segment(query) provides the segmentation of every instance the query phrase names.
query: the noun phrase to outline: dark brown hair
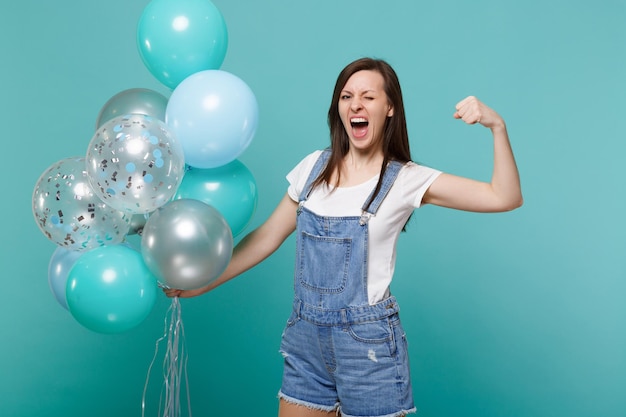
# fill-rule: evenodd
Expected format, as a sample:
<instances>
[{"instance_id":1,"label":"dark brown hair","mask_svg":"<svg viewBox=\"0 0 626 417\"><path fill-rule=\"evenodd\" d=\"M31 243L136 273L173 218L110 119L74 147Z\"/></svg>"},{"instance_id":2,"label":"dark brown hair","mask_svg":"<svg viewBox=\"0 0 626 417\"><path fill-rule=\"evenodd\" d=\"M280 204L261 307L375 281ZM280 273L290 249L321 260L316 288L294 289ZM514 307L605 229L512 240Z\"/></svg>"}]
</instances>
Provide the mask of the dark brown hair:
<instances>
[{"instance_id":1,"label":"dark brown hair","mask_svg":"<svg viewBox=\"0 0 626 417\"><path fill-rule=\"evenodd\" d=\"M354 74L360 71L367 70L376 71L382 75L384 82L384 90L388 100L394 111L392 116L387 118L383 130L383 159L380 176L372 200L380 189L384 173L388 163L394 160L405 163L411 160L410 150L403 99L399 80L395 71L386 61L380 59L366 58L361 58L347 65L340 73L336 82L328 114L328 123L330 131L331 147L331 155L327 165L313 184L314 187L323 183L328 184L335 169L337 170L337 184L339 184L341 163L349 148L349 139L340 117L338 107L340 95L349 78Z\"/></svg>"}]
</instances>

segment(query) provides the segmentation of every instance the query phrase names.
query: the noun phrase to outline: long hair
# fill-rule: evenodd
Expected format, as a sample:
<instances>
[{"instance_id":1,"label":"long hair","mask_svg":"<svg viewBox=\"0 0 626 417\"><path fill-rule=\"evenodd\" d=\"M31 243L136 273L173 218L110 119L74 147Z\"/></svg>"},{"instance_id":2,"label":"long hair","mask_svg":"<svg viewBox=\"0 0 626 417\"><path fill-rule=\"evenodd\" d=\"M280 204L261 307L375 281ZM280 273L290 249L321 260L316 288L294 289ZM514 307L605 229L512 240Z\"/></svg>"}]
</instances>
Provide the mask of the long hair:
<instances>
[{"instance_id":1,"label":"long hair","mask_svg":"<svg viewBox=\"0 0 626 417\"><path fill-rule=\"evenodd\" d=\"M383 159L380 176L372 198L367 204L367 209L381 188L384 174L388 163L394 160L405 163L411 160L410 150L403 99L399 80L395 71L386 61L380 59L366 58L361 58L349 64L340 72L335 85L328 113L328 123L330 131L331 153L328 163L313 184L314 187L323 183L329 184L333 173L336 169L336 185L339 184L341 174L340 170L342 161L349 149L349 139L339 114L339 101L340 95L349 78L357 72L364 70L376 71L382 75L384 82L384 90L390 105L394 110L392 116L386 119L383 129Z\"/></svg>"}]
</instances>

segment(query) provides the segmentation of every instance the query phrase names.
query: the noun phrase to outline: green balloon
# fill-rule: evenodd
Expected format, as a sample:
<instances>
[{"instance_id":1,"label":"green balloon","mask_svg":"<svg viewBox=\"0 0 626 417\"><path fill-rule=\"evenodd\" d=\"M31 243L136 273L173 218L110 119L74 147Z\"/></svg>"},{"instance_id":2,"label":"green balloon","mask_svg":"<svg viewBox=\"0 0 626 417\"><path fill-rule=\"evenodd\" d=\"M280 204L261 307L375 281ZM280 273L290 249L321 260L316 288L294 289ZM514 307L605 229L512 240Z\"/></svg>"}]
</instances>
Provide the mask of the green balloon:
<instances>
[{"instance_id":1,"label":"green balloon","mask_svg":"<svg viewBox=\"0 0 626 417\"><path fill-rule=\"evenodd\" d=\"M126 331L139 325L150 313L155 303L157 291L157 280L144 263L141 253L125 245L111 245L97 248L83 254L75 263L69 272L66 289L66 298L70 313L81 325L93 331L101 333L118 333Z\"/></svg>"},{"instance_id":2,"label":"green balloon","mask_svg":"<svg viewBox=\"0 0 626 417\"><path fill-rule=\"evenodd\" d=\"M216 208L227 222L234 237L242 232L249 223L256 208L258 198L256 182L252 174L244 164L237 159L227 164L216 168L204 169L190 168L185 172L183 179L174 196L174 200L181 199L196 199Z\"/></svg>"},{"instance_id":3,"label":"green balloon","mask_svg":"<svg viewBox=\"0 0 626 417\"><path fill-rule=\"evenodd\" d=\"M180 82L196 72L220 68L224 60L228 45L228 34L225 21L219 9L210 0L151 0L143 11L137 27L137 42L140 56L146 67L156 79L171 89L175 89Z\"/></svg>"}]
</instances>

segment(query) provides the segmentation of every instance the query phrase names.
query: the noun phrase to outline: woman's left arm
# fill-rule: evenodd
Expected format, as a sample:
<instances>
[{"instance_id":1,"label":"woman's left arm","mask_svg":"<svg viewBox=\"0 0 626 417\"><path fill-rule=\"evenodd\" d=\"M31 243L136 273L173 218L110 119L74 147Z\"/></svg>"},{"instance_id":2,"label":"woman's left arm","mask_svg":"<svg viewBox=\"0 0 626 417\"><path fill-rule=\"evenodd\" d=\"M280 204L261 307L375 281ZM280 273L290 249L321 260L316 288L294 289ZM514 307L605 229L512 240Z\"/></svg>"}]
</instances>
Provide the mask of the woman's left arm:
<instances>
[{"instance_id":1,"label":"woman's left arm","mask_svg":"<svg viewBox=\"0 0 626 417\"><path fill-rule=\"evenodd\" d=\"M428 189L423 198L423 204L431 204L456 209L475 212L498 212L509 211L521 206L523 201L518 170L509 140L504 120L496 112L474 97L470 96L459 102L456 106L455 118L463 120L467 124L480 124L492 130L494 144L494 162L491 182L484 182L444 173L439 176Z\"/></svg>"}]
</instances>

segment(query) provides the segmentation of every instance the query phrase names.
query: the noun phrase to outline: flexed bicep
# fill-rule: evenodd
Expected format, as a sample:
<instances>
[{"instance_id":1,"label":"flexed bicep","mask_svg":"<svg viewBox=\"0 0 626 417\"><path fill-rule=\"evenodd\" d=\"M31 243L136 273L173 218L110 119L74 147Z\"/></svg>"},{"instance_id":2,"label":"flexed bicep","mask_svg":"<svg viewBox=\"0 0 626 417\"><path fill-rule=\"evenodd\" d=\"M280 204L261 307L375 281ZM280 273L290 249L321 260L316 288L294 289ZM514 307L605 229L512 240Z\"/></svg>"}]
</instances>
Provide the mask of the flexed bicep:
<instances>
[{"instance_id":1,"label":"flexed bicep","mask_svg":"<svg viewBox=\"0 0 626 417\"><path fill-rule=\"evenodd\" d=\"M470 124L478 123L491 129L494 143L494 151L493 174L490 182L485 182L449 174L442 174L434 181L425 194L423 200L424 204L432 204L460 210L478 212L500 212L513 210L523 203L519 175L508 136L506 125L500 115L473 96L469 96L457 103L454 117Z\"/></svg>"},{"instance_id":2,"label":"flexed bicep","mask_svg":"<svg viewBox=\"0 0 626 417\"><path fill-rule=\"evenodd\" d=\"M423 203L465 211L478 212L498 212L507 211L513 209L495 193L490 183L475 180L446 173L442 173L433 183L426 192L423 198Z\"/></svg>"}]
</instances>

